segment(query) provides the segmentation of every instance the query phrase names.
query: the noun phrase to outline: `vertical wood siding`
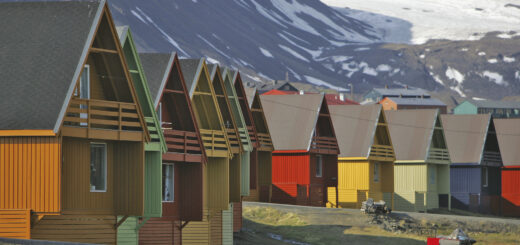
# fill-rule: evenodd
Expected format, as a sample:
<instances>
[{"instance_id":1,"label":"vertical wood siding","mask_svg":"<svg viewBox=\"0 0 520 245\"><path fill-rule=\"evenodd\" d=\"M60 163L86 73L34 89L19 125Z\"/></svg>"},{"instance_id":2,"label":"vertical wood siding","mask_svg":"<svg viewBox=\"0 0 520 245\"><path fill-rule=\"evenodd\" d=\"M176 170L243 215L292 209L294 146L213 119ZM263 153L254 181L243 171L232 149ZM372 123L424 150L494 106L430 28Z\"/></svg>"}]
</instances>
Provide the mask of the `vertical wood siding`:
<instances>
[{"instance_id":1,"label":"vertical wood siding","mask_svg":"<svg viewBox=\"0 0 520 245\"><path fill-rule=\"evenodd\" d=\"M141 142L119 142L115 145L114 154L114 186L115 190L114 203L114 208L117 215L127 215L142 216L144 213L144 144Z\"/></svg>"},{"instance_id":2,"label":"vertical wood siding","mask_svg":"<svg viewBox=\"0 0 520 245\"><path fill-rule=\"evenodd\" d=\"M508 216L513 216L517 217L520 216L520 168L511 169L503 168L502 171L502 211L503 215Z\"/></svg>"},{"instance_id":3,"label":"vertical wood siding","mask_svg":"<svg viewBox=\"0 0 520 245\"><path fill-rule=\"evenodd\" d=\"M272 156L272 173L273 191L272 202L293 204L302 198L306 198L307 196L304 192L298 193L298 187L300 184L302 188L307 188L310 183L310 170L309 166L310 158L310 154L278 154ZM301 195L305 194L305 196Z\"/></svg>"},{"instance_id":4,"label":"vertical wood siding","mask_svg":"<svg viewBox=\"0 0 520 245\"><path fill-rule=\"evenodd\" d=\"M233 232L238 232L241 230L242 226L242 202L236 202L234 203L233 204Z\"/></svg>"},{"instance_id":5,"label":"vertical wood siding","mask_svg":"<svg viewBox=\"0 0 520 245\"><path fill-rule=\"evenodd\" d=\"M480 167L451 167L450 172L450 190L452 197L452 204L454 208L465 209L469 208L470 202L470 195L479 195L481 192L481 171Z\"/></svg>"},{"instance_id":6,"label":"vertical wood siding","mask_svg":"<svg viewBox=\"0 0 520 245\"><path fill-rule=\"evenodd\" d=\"M180 210L179 217L184 221L189 221L202 220L203 214L203 204L204 200L203 195L204 186L203 177L203 167L201 163L191 163L189 164L175 164L176 170L179 174L176 183L179 188L179 197L178 201ZM163 204L163 215L171 215L171 213L167 213Z\"/></svg>"},{"instance_id":7,"label":"vertical wood siding","mask_svg":"<svg viewBox=\"0 0 520 245\"><path fill-rule=\"evenodd\" d=\"M144 217L161 217L162 211L162 157L161 152L151 151L147 151L145 154L145 206Z\"/></svg>"},{"instance_id":8,"label":"vertical wood siding","mask_svg":"<svg viewBox=\"0 0 520 245\"><path fill-rule=\"evenodd\" d=\"M30 227L31 223L30 216L30 210L27 209L23 210L18 210L12 209L14 210L0 210L0 237L7 238L26 239L30 239Z\"/></svg>"},{"instance_id":9,"label":"vertical wood siding","mask_svg":"<svg viewBox=\"0 0 520 245\"><path fill-rule=\"evenodd\" d=\"M272 173L272 153L267 151L259 151L258 154L257 168L258 166L257 175L258 186L257 191L257 201L266 202L271 202Z\"/></svg>"},{"instance_id":10,"label":"vertical wood siding","mask_svg":"<svg viewBox=\"0 0 520 245\"><path fill-rule=\"evenodd\" d=\"M240 170L241 164L241 155L235 153L233 158L229 160L229 201L232 202L237 202L241 200L241 168Z\"/></svg>"},{"instance_id":11,"label":"vertical wood siding","mask_svg":"<svg viewBox=\"0 0 520 245\"><path fill-rule=\"evenodd\" d=\"M53 215L46 216L35 225L34 226L31 231L31 239L84 243L107 244L116 244L116 230L114 229L116 222L116 216L106 215L90 215L79 213L75 214Z\"/></svg>"},{"instance_id":12,"label":"vertical wood siding","mask_svg":"<svg viewBox=\"0 0 520 245\"><path fill-rule=\"evenodd\" d=\"M240 192L242 196L248 196L250 193L250 153L249 151L245 151L245 152L241 154L240 165L241 163L240 170Z\"/></svg>"},{"instance_id":13,"label":"vertical wood siding","mask_svg":"<svg viewBox=\"0 0 520 245\"><path fill-rule=\"evenodd\" d=\"M209 215L209 210L205 209L203 214L203 221L198 221L190 222L183 228L182 233L182 245L195 245L210 244L210 228Z\"/></svg>"},{"instance_id":14,"label":"vertical wood siding","mask_svg":"<svg viewBox=\"0 0 520 245\"><path fill-rule=\"evenodd\" d=\"M223 239L223 212L224 211L221 210L217 211L211 211L210 224L210 243L208 244L215 245L222 245Z\"/></svg>"},{"instance_id":15,"label":"vertical wood siding","mask_svg":"<svg viewBox=\"0 0 520 245\"><path fill-rule=\"evenodd\" d=\"M233 208L234 203L230 203L229 206L228 210L226 210L222 211L222 244L225 245L233 245L233 224L234 218L233 220L234 210L234 206Z\"/></svg>"},{"instance_id":16,"label":"vertical wood siding","mask_svg":"<svg viewBox=\"0 0 520 245\"><path fill-rule=\"evenodd\" d=\"M359 208L361 204L368 196L368 192L370 185L371 171L371 164L367 161L349 161L340 159L338 163L338 191L337 198L339 203L336 204L336 199L335 190L332 188L328 188L328 201L340 207L353 208Z\"/></svg>"},{"instance_id":17,"label":"vertical wood siding","mask_svg":"<svg viewBox=\"0 0 520 245\"><path fill-rule=\"evenodd\" d=\"M129 217L118 227L117 232L117 244L122 244L131 245L129 244L137 245L139 240L138 239L138 234L137 230L136 230L139 223L137 217ZM118 222L124 217L122 216L118 216L120 217L117 217Z\"/></svg>"},{"instance_id":18,"label":"vertical wood siding","mask_svg":"<svg viewBox=\"0 0 520 245\"><path fill-rule=\"evenodd\" d=\"M207 204L208 209L215 210L224 210L228 208L229 200L229 162L228 158L220 158L210 157L206 165L207 171L207 180L206 184L208 205Z\"/></svg>"},{"instance_id":19,"label":"vertical wood siding","mask_svg":"<svg viewBox=\"0 0 520 245\"><path fill-rule=\"evenodd\" d=\"M59 212L61 209L61 145L60 139L56 137L0 137L0 209L29 209L35 212Z\"/></svg>"}]
</instances>

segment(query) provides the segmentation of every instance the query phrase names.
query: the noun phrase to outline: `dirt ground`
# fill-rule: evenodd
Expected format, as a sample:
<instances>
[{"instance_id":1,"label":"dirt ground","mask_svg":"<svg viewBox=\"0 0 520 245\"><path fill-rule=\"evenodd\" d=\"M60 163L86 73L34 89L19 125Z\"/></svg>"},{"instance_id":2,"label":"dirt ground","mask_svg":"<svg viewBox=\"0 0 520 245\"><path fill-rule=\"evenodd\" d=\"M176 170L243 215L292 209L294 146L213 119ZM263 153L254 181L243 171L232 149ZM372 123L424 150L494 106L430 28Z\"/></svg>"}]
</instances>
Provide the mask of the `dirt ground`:
<instances>
[{"instance_id":1,"label":"dirt ground","mask_svg":"<svg viewBox=\"0 0 520 245\"><path fill-rule=\"evenodd\" d=\"M520 220L494 217L476 216L468 216L472 213L442 211L442 213L455 213L464 215L400 212L393 212L389 215L366 215L355 209L334 209L264 203L244 202L243 214L244 218L243 230L235 235L234 243L240 245L267 244L293 244L297 245L316 244L396 244L400 245L415 244L426 244L426 238L438 235L448 235L456 228L462 229L479 244L520 244Z\"/></svg>"}]
</instances>

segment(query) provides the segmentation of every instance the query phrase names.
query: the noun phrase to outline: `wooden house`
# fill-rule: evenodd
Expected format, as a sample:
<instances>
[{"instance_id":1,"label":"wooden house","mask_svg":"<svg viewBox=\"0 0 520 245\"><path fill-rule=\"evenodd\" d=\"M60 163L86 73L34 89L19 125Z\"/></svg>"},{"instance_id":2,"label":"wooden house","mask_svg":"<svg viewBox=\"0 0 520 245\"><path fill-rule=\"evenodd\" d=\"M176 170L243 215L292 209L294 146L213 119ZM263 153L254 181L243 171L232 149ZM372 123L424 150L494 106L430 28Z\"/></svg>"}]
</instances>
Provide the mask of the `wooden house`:
<instances>
[{"instance_id":1,"label":"wooden house","mask_svg":"<svg viewBox=\"0 0 520 245\"><path fill-rule=\"evenodd\" d=\"M438 110L428 109L421 110L408 110L386 111L386 116L396 158L394 165L394 209L402 211L419 211L424 212L428 210L441 208L449 208L450 194L450 160L443 131L442 124Z\"/></svg>"},{"instance_id":2,"label":"wooden house","mask_svg":"<svg viewBox=\"0 0 520 245\"><path fill-rule=\"evenodd\" d=\"M250 158L253 151L253 145L250 138L245 116L248 110L243 111L239 99L239 97L234 85L235 78L238 73L229 69L225 69L221 72L224 79L225 88L228 95L229 101L233 112L240 136L243 152L240 157L240 189L241 197L240 201L234 201L231 205L233 225L233 231L236 232L240 231L242 227L242 200L250 195Z\"/></svg>"},{"instance_id":3,"label":"wooden house","mask_svg":"<svg viewBox=\"0 0 520 245\"><path fill-rule=\"evenodd\" d=\"M139 230L146 222L149 218L156 217L161 217L162 211L161 185L162 169L162 154L167 150L166 145L158 116L157 116L148 85L131 33L128 26L120 26L116 28L132 81L136 90L136 94L141 105L142 110L150 136L151 141L145 144L145 203L144 213L142 217L133 216L127 217L119 227L117 234L117 239L118 243L133 244L138 244L139 240L138 238ZM122 220L125 216L121 216L117 219ZM138 218L142 218L141 223Z\"/></svg>"},{"instance_id":4,"label":"wooden house","mask_svg":"<svg viewBox=\"0 0 520 245\"><path fill-rule=\"evenodd\" d=\"M494 119L494 122L498 139L499 146L503 164L501 171L501 214L507 216L520 217L520 152L518 148L520 144L520 119L514 119Z\"/></svg>"},{"instance_id":5,"label":"wooden house","mask_svg":"<svg viewBox=\"0 0 520 245\"><path fill-rule=\"evenodd\" d=\"M327 199L327 188L336 191L337 177L337 158L339 151L327 104L323 94L271 95L260 96L266 119L272 138L275 151L272 154L272 202L302 205L325 206Z\"/></svg>"},{"instance_id":6,"label":"wooden house","mask_svg":"<svg viewBox=\"0 0 520 245\"><path fill-rule=\"evenodd\" d=\"M478 114L476 115L442 115L441 117L445 132L446 139L451 161L450 172L450 184L451 202L452 208L464 209L476 212L499 214L500 188L500 169L502 166L502 162L494 124L490 114Z\"/></svg>"},{"instance_id":7,"label":"wooden house","mask_svg":"<svg viewBox=\"0 0 520 245\"><path fill-rule=\"evenodd\" d=\"M254 125L257 133L255 142L257 142L255 149L252 154L253 154L255 160L251 167L251 196L247 199L251 201L269 202L271 201L272 191L272 153L274 150L270 132L268 127L258 89L245 86L244 88L248 103L252 116Z\"/></svg>"},{"instance_id":8,"label":"wooden house","mask_svg":"<svg viewBox=\"0 0 520 245\"><path fill-rule=\"evenodd\" d=\"M153 104L159 114L167 145L167 152L162 155L162 175L158 178L162 183L160 188L161 192L159 196L162 201L162 216L158 218L150 218L146 223L142 222L138 240L142 244L158 243L181 244L182 240L181 236L183 227L190 222L203 220L203 195L204 191L203 184L203 170L205 162L204 150L197 123L177 56L173 53L141 53L140 56L151 91Z\"/></svg>"},{"instance_id":9,"label":"wooden house","mask_svg":"<svg viewBox=\"0 0 520 245\"><path fill-rule=\"evenodd\" d=\"M443 102L435 98L430 98L432 97L426 98L423 97L417 98L389 97L385 97L385 98L378 102L378 103L382 105L384 110L400 110L423 109L438 109L442 115L447 113L447 105Z\"/></svg>"},{"instance_id":10,"label":"wooden house","mask_svg":"<svg viewBox=\"0 0 520 245\"><path fill-rule=\"evenodd\" d=\"M0 228L0 236L45 240L90 243L115 244L117 240L116 231L129 216L144 216L148 211L145 202L145 144L152 142L146 123L147 118L136 92L139 88L132 82L106 1L96 1L48 2L18 2L0 3L0 16L10 16L4 20L0 39L3 49L0 57L3 87L0 91L0 113L4 119L0 121Z\"/></svg>"},{"instance_id":11,"label":"wooden house","mask_svg":"<svg viewBox=\"0 0 520 245\"><path fill-rule=\"evenodd\" d=\"M381 105L374 105L359 106L351 105L334 105L329 107L335 131L337 134L338 144L341 152L338 157L338 182L337 193L332 190L328 192L328 207L360 208L362 202L372 197L375 201L384 200L391 208L393 203L394 187L394 164L395 156L385 114Z\"/></svg>"},{"instance_id":12,"label":"wooden house","mask_svg":"<svg viewBox=\"0 0 520 245\"><path fill-rule=\"evenodd\" d=\"M209 72L204 59L180 59L180 65L192 104L195 116L201 136L207 159L203 174L204 180L204 209L203 221L190 222L183 228L182 235L182 240L183 244L195 244L204 243L217 244L229 242L227 234L223 228L223 211L228 210L230 201L229 196L229 162L233 155L226 128L215 92L212 83Z\"/></svg>"}]
</instances>

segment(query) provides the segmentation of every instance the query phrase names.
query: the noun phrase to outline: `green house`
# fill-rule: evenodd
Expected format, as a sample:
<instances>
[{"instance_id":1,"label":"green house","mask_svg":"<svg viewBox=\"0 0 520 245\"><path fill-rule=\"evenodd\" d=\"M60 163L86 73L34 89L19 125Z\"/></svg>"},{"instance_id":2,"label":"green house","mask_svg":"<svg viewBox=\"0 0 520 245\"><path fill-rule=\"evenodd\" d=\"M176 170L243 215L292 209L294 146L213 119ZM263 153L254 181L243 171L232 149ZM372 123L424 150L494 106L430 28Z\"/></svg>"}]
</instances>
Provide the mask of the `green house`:
<instances>
[{"instance_id":1,"label":"green house","mask_svg":"<svg viewBox=\"0 0 520 245\"><path fill-rule=\"evenodd\" d=\"M130 31L127 26L121 26L116 28L122 45L125 58L131 77L131 79L136 89L138 99L140 103L151 139L151 142L145 144L145 193L143 222L139 223L139 217L131 216L122 216L118 217L119 226L117 232L117 244L138 244L138 240L139 228L143 226L146 220L153 217L161 217L162 213L162 154L167 151L166 145L159 120L153 105L148 84L144 75L142 66Z\"/></svg>"},{"instance_id":2,"label":"green house","mask_svg":"<svg viewBox=\"0 0 520 245\"><path fill-rule=\"evenodd\" d=\"M502 101L480 100L466 100L454 108L453 111L454 114L491 114L495 118L516 118L520 117L520 102L512 101Z\"/></svg>"},{"instance_id":3,"label":"green house","mask_svg":"<svg viewBox=\"0 0 520 245\"><path fill-rule=\"evenodd\" d=\"M394 165L394 202L393 206L395 210L425 212L430 209L445 208L450 208L450 159L444 134L443 126L440 119L439 110L433 109L421 109L419 110L408 110L386 111L386 116L396 158Z\"/></svg>"}]
</instances>

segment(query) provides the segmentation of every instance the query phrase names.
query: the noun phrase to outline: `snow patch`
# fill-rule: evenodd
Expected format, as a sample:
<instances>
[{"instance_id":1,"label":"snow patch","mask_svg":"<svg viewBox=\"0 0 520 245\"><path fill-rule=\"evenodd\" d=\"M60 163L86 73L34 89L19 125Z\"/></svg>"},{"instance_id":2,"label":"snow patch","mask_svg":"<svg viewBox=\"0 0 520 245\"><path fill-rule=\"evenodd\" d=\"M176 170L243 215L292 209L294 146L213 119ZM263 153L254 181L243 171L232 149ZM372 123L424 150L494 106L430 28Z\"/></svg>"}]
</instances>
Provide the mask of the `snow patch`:
<instances>
[{"instance_id":1,"label":"snow patch","mask_svg":"<svg viewBox=\"0 0 520 245\"><path fill-rule=\"evenodd\" d=\"M504 56L503 59L504 62L509 63L515 62L516 58L515 60L515 57L510 57Z\"/></svg>"},{"instance_id":2,"label":"snow patch","mask_svg":"<svg viewBox=\"0 0 520 245\"><path fill-rule=\"evenodd\" d=\"M210 62L209 63L215 64L219 64L221 63L217 60L210 57L206 56L206 61Z\"/></svg>"},{"instance_id":3,"label":"snow patch","mask_svg":"<svg viewBox=\"0 0 520 245\"><path fill-rule=\"evenodd\" d=\"M198 37L202 40L209 46L219 53L220 54L231 60L232 58L216 47L210 42L201 36L202 35L197 34L197 38Z\"/></svg>"},{"instance_id":4,"label":"snow patch","mask_svg":"<svg viewBox=\"0 0 520 245\"><path fill-rule=\"evenodd\" d=\"M367 51L371 49L368 47L361 47L359 48L354 49L354 51L358 51L356 52L363 51Z\"/></svg>"},{"instance_id":5,"label":"snow patch","mask_svg":"<svg viewBox=\"0 0 520 245\"><path fill-rule=\"evenodd\" d=\"M461 48L460 51L463 52L467 52L468 50L468 48Z\"/></svg>"},{"instance_id":6,"label":"snow patch","mask_svg":"<svg viewBox=\"0 0 520 245\"><path fill-rule=\"evenodd\" d=\"M289 53L295 57L304 61L309 62L309 60L308 59L304 57L300 54L292 49L286 46L282 45L278 45L279 47Z\"/></svg>"},{"instance_id":7,"label":"snow patch","mask_svg":"<svg viewBox=\"0 0 520 245\"><path fill-rule=\"evenodd\" d=\"M425 54L421 54L419 57L422 59L426 58L425 57Z\"/></svg>"},{"instance_id":8,"label":"snow patch","mask_svg":"<svg viewBox=\"0 0 520 245\"><path fill-rule=\"evenodd\" d=\"M486 77L491 81L499 85L508 86L509 84L508 82L504 80L502 75L498 73L489 71L488 72L487 70L480 74L482 77Z\"/></svg>"},{"instance_id":9,"label":"snow patch","mask_svg":"<svg viewBox=\"0 0 520 245\"><path fill-rule=\"evenodd\" d=\"M497 63L498 61L498 60L494 58L492 59L488 59L487 62L493 64Z\"/></svg>"},{"instance_id":10,"label":"snow patch","mask_svg":"<svg viewBox=\"0 0 520 245\"><path fill-rule=\"evenodd\" d=\"M482 52L478 52L478 56L484 56L487 54L485 52L481 51Z\"/></svg>"},{"instance_id":11,"label":"snow patch","mask_svg":"<svg viewBox=\"0 0 520 245\"><path fill-rule=\"evenodd\" d=\"M349 90L348 89L340 87L335 86L323 81L317 78L311 76L305 75L304 74L305 79L309 82L315 85L320 86L325 86L331 88L329 89L334 89L340 91L340 90L343 91Z\"/></svg>"},{"instance_id":12,"label":"snow patch","mask_svg":"<svg viewBox=\"0 0 520 245\"><path fill-rule=\"evenodd\" d=\"M502 34L498 34L497 37L499 38L506 39L510 39L517 36L520 36L520 33L500 33Z\"/></svg>"},{"instance_id":13,"label":"snow patch","mask_svg":"<svg viewBox=\"0 0 520 245\"><path fill-rule=\"evenodd\" d=\"M376 67L376 71L381 72L387 72L391 71L392 67L386 64L381 64Z\"/></svg>"},{"instance_id":14,"label":"snow patch","mask_svg":"<svg viewBox=\"0 0 520 245\"><path fill-rule=\"evenodd\" d=\"M273 58L273 55L267 50L261 47L259 47L260 50L263 55L267 57Z\"/></svg>"},{"instance_id":15,"label":"snow patch","mask_svg":"<svg viewBox=\"0 0 520 245\"><path fill-rule=\"evenodd\" d=\"M333 56L331 57L334 62L337 63L344 62L354 57L351 56Z\"/></svg>"},{"instance_id":16,"label":"snow patch","mask_svg":"<svg viewBox=\"0 0 520 245\"><path fill-rule=\"evenodd\" d=\"M445 74L447 78L454 80L458 82L458 84L462 84L464 81L464 75L457 70L453 68L449 67L448 68Z\"/></svg>"},{"instance_id":17,"label":"snow patch","mask_svg":"<svg viewBox=\"0 0 520 245\"><path fill-rule=\"evenodd\" d=\"M487 100L484 98L476 97L472 97L473 100Z\"/></svg>"}]
</instances>

